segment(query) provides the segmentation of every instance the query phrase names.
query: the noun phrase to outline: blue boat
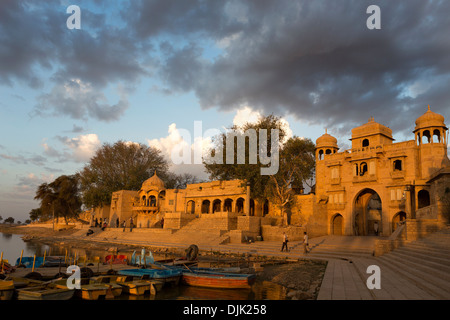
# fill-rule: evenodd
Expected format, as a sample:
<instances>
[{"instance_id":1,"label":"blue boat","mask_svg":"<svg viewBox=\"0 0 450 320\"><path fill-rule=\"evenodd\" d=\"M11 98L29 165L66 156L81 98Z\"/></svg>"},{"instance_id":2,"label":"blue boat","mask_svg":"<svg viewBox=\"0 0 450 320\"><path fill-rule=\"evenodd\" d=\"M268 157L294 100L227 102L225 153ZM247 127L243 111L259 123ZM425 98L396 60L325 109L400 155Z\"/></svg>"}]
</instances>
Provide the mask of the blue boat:
<instances>
[{"instance_id":1,"label":"blue boat","mask_svg":"<svg viewBox=\"0 0 450 320\"><path fill-rule=\"evenodd\" d=\"M178 268L171 268L169 269L130 269L120 270L119 269L118 274L122 275L138 277L143 277L151 279L163 279L173 277L177 277L181 276L182 272L182 269Z\"/></svg>"},{"instance_id":2,"label":"blue boat","mask_svg":"<svg viewBox=\"0 0 450 320\"><path fill-rule=\"evenodd\" d=\"M48 256L45 260L45 265L44 262L44 257L36 257L35 264L34 268L47 267L58 267L61 263L61 266L65 266L66 264L64 261L64 256ZM22 260L19 258L17 258L15 266L19 266L19 263L26 268L32 268L33 266L34 257L22 257Z\"/></svg>"},{"instance_id":3,"label":"blue boat","mask_svg":"<svg viewBox=\"0 0 450 320\"><path fill-rule=\"evenodd\" d=\"M33 266L34 257L22 257L21 264L23 266L27 268L32 268ZM43 263L43 257L36 257L35 264L35 268L39 268ZM16 266L19 266L20 259L19 257L16 261Z\"/></svg>"}]
</instances>

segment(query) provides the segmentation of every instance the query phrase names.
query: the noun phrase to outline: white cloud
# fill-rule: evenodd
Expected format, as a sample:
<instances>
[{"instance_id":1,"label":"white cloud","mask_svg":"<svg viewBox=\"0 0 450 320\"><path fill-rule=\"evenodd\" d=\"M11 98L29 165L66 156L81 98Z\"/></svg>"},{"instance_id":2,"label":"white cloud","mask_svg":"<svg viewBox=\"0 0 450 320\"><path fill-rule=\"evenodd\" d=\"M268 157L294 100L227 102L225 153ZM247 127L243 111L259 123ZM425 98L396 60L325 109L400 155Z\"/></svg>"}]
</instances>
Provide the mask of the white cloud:
<instances>
[{"instance_id":1,"label":"white cloud","mask_svg":"<svg viewBox=\"0 0 450 320\"><path fill-rule=\"evenodd\" d=\"M101 143L97 135L98 134L88 134L84 135L80 135L74 138L70 138L64 137L60 139L66 146L70 148L72 152L70 156L74 161L81 162L89 161L90 158L94 155L96 151L101 145Z\"/></svg>"},{"instance_id":2,"label":"white cloud","mask_svg":"<svg viewBox=\"0 0 450 320\"><path fill-rule=\"evenodd\" d=\"M248 122L253 123L257 122L262 115L259 111L256 111L252 109L252 108L248 106L244 106L243 108L237 110L235 117L233 119L233 124L240 127L241 126ZM286 133L285 141L293 136L293 132L288 121L286 119L282 118L280 120Z\"/></svg>"}]
</instances>

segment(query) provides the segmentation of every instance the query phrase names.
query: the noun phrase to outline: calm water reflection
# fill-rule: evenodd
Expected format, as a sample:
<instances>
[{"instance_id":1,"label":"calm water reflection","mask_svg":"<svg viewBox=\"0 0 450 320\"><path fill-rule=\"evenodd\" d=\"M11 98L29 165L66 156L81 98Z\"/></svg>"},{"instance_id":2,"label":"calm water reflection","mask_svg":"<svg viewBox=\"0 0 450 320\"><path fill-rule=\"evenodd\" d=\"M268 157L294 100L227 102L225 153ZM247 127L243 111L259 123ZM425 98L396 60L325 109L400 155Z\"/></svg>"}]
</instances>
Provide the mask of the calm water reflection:
<instances>
[{"instance_id":1,"label":"calm water reflection","mask_svg":"<svg viewBox=\"0 0 450 320\"><path fill-rule=\"evenodd\" d=\"M122 295L116 299L137 300L234 300L284 300L286 295L286 288L282 286L269 282L263 281L256 281L251 289L215 289L185 286L164 287L162 291L155 296L148 295L140 296ZM32 256L35 254L38 256L43 256L45 250L47 256L52 255L66 255L66 249L69 256L86 256L90 258L98 255L102 260L109 252L102 250L93 250L79 249L68 246L60 245L47 245L37 242L26 242L21 239L21 235L0 233L0 251L3 251L3 258L14 264L20 256L21 250L25 250L23 256Z\"/></svg>"}]
</instances>

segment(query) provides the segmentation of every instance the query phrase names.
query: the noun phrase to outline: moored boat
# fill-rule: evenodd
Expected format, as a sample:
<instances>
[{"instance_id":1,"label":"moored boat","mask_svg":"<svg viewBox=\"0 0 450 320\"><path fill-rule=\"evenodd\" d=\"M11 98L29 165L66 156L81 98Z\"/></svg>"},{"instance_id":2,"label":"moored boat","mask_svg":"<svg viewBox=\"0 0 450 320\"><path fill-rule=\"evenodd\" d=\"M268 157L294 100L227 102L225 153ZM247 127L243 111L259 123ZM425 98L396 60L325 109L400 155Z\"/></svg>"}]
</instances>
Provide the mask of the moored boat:
<instances>
[{"instance_id":1,"label":"moored boat","mask_svg":"<svg viewBox=\"0 0 450 320\"><path fill-rule=\"evenodd\" d=\"M118 277L115 282L123 287L123 292L132 295L136 295L138 296L143 295L147 292L151 291L152 284L147 281L143 280L130 280L129 277L125 276L126 277Z\"/></svg>"},{"instance_id":2,"label":"moored boat","mask_svg":"<svg viewBox=\"0 0 450 320\"><path fill-rule=\"evenodd\" d=\"M15 287L14 286L14 282L11 280L0 280L0 301L3 300L11 300L14 294Z\"/></svg>"},{"instance_id":3,"label":"moored boat","mask_svg":"<svg viewBox=\"0 0 450 320\"><path fill-rule=\"evenodd\" d=\"M21 289L17 289L18 297L17 295L18 300L68 300L72 298L75 291L67 288L63 288L59 287L55 284L51 283L46 283L46 284L39 286L30 287L26 287Z\"/></svg>"},{"instance_id":4,"label":"moored boat","mask_svg":"<svg viewBox=\"0 0 450 320\"><path fill-rule=\"evenodd\" d=\"M250 288L256 279L256 275L252 274L243 274L227 273L207 271L196 271L183 271L181 280L183 284L191 286L206 287L210 288L233 289Z\"/></svg>"},{"instance_id":5,"label":"moored boat","mask_svg":"<svg viewBox=\"0 0 450 320\"><path fill-rule=\"evenodd\" d=\"M123 287L115 282L117 277L118 276L95 276L97 277L92 277L90 278L90 282L91 284L95 284L95 283L107 285L109 287L108 289L114 297L117 297L121 295L123 290Z\"/></svg>"},{"instance_id":6,"label":"moored boat","mask_svg":"<svg viewBox=\"0 0 450 320\"><path fill-rule=\"evenodd\" d=\"M126 264L128 263L128 259L126 255L107 255L104 259L104 264Z\"/></svg>"},{"instance_id":7,"label":"moored boat","mask_svg":"<svg viewBox=\"0 0 450 320\"><path fill-rule=\"evenodd\" d=\"M182 272L182 268L169 268L165 269L131 269L119 270L117 274L143 278L144 279L151 279L163 281L165 283L169 283L178 284L180 280Z\"/></svg>"}]
</instances>

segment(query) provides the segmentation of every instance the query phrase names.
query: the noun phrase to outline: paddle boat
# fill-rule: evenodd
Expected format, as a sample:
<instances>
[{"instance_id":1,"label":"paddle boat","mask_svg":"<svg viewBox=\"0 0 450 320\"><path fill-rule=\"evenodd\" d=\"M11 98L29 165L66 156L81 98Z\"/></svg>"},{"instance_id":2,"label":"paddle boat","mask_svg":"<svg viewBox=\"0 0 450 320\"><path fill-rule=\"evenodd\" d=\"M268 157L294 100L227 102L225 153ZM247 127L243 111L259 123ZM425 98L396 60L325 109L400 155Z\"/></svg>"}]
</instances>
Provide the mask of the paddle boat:
<instances>
[{"instance_id":1,"label":"paddle boat","mask_svg":"<svg viewBox=\"0 0 450 320\"><path fill-rule=\"evenodd\" d=\"M14 286L14 282L11 280L0 280L0 301L5 300L11 300L14 294L15 287Z\"/></svg>"},{"instance_id":2,"label":"paddle boat","mask_svg":"<svg viewBox=\"0 0 450 320\"><path fill-rule=\"evenodd\" d=\"M232 289L246 289L251 288L251 285L256 281L256 275L252 274L245 274L229 273L209 271L205 271L183 270L181 280L182 283L189 286L194 286L211 288Z\"/></svg>"},{"instance_id":3,"label":"paddle boat","mask_svg":"<svg viewBox=\"0 0 450 320\"><path fill-rule=\"evenodd\" d=\"M128 276L127 275L123 276L118 276L115 281L115 282L123 287L123 292L132 295L134 295L138 296L143 295L147 292L150 292L154 294L156 293L156 289L152 286L152 284L147 281L143 280L134 280L132 276Z\"/></svg>"}]
</instances>

